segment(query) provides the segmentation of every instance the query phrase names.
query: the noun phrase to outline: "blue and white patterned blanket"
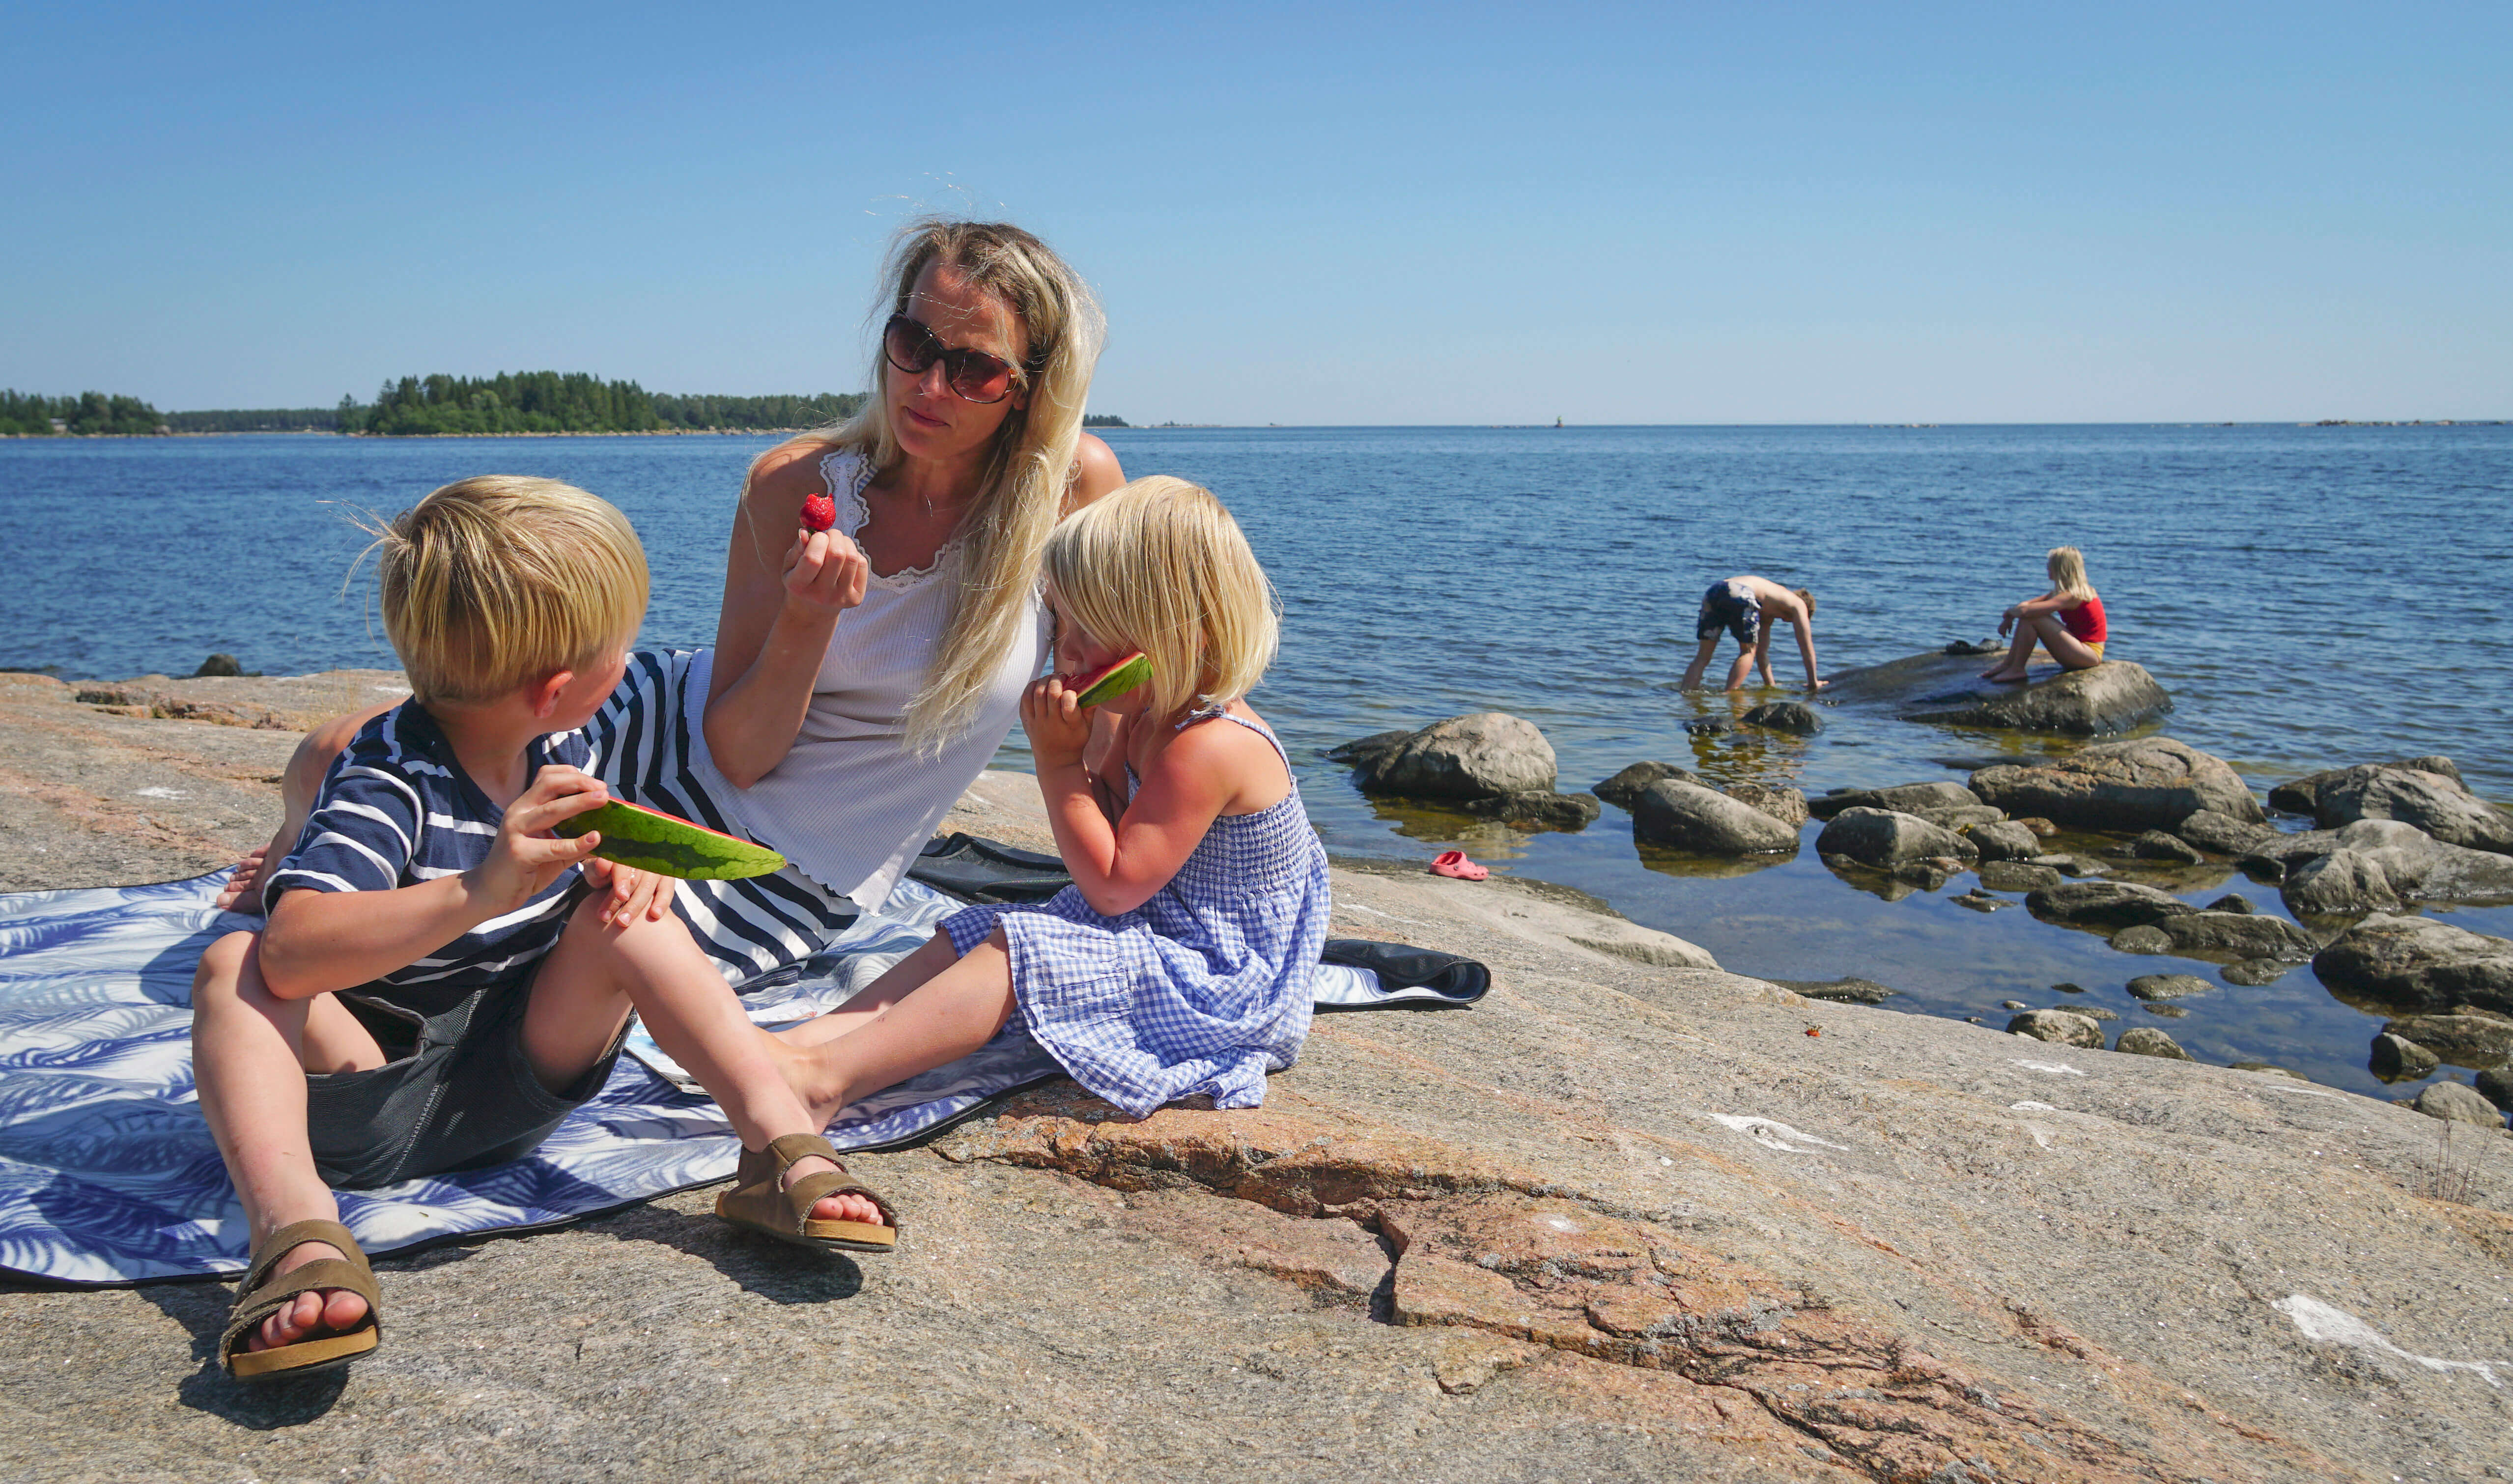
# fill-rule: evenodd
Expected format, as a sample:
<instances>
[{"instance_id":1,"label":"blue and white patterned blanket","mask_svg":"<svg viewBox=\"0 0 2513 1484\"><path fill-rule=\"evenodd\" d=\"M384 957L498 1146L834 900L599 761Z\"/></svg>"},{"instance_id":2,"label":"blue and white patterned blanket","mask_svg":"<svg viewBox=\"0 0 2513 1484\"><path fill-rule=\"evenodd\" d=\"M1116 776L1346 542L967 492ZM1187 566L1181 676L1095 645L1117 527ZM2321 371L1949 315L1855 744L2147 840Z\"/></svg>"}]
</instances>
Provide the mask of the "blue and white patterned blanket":
<instances>
[{"instance_id":1,"label":"blue and white patterned blanket","mask_svg":"<svg viewBox=\"0 0 2513 1484\"><path fill-rule=\"evenodd\" d=\"M219 934L259 924L213 907L224 871L176 883L0 896L0 1269L74 1284L121 1284L241 1272L249 1251L246 1223L197 1105L189 1049L191 981L201 950ZM557 1224L732 1176L739 1144L714 1102L693 1089L640 1027L604 1090L527 1159L339 1196L342 1219L372 1256L486 1232ZM1016 1090L1061 1074L1054 1060L1019 1030L1019 1020L980 1051L853 1106L827 1133L840 1150L876 1149L913 1140ZM742 991L754 1021L773 1026L839 1005L930 937L932 926L960 903L914 882L902 882L883 913L860 920L819 954ZM1320 1000L1393 1003L1371 976L1321 972Z\"/></svg>"}]
</instances>

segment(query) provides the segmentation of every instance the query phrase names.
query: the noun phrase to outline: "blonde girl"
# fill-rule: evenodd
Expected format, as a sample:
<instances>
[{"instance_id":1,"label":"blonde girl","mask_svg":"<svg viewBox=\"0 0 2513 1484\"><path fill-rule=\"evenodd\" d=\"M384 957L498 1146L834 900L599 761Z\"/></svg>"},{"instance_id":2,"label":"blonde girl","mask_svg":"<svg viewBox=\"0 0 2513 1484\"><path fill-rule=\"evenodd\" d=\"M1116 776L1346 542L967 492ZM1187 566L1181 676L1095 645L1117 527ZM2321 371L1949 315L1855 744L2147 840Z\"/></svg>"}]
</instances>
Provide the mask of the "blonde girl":
<instances>
[{"instance_id":1,"label":"blonde girl","mask_svg":"<svg viewBox=\"0 0 2513 1484\"><path fill-rule=\"evenodd\" d=\"M2024 681L2030 657L2038 642L2065 669L2087 669L2102 662L2107 627L2102 602L2088 578L2082 553L2074 546L2060 546L2048 552L2047 571L2053 586L2045 595L2018 603L2005 610L1999 631L2005 637L2013 628L2014 636L2008 655L1981 677L1998 682Z\"/></svg>"},{"instance_id":2,"label":"blonde girl","mask_svg":"<svg viewBox=\"0 0 2513 1484\"><path fill-rule=\"evenodd\" d=\"M1088 1089L1132 1115L1200 1093L1223 1108L1258 1105L1266 1072L1291 1065L1305 1035L1329 906L1327 864L1281 744L1245 700L1275 653L1278 605L1237 524L1207 490L1159 475L1135 482L1058 524L1045 550L1048 599L1057 619L1057 672L1029 687L1020 710L1055 836L1075 884L1042 904L969 907L944 920L934 939L842 1010L782 1033L790 1083L823 1122L851 1102L973 1051L1000 1032L1031 1036ZM1137 651L1149 659L1150 680L1134 691L1085 710L1073 683ZM1100 773L1085 765L1085 749L1106 752Z\"/></svg>"}]
</instances>

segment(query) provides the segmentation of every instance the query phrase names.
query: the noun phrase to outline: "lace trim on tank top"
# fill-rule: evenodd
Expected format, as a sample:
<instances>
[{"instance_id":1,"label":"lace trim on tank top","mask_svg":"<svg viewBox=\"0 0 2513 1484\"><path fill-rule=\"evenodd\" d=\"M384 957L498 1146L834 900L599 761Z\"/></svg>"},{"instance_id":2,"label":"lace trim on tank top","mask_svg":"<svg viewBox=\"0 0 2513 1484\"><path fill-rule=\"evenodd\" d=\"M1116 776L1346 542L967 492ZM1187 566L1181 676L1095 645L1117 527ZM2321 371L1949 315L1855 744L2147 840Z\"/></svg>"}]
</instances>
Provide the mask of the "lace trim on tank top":
<instances>
[{"instance_id":1,"label":"lace trim on tank top","mask_svg":"<svg viewBox=\"0 0 2513 1484\"><path fill-rule=\"evenodd\" d=\"M854 450L840 449L825 455L819 466L825 485L840 508L840 525L851 538L859 539L872 514L864 493L873 477L869 462ZM932 578L955 557L962 543L956 536L938 547L933 559L925 565L904 568L888 575L871 573L868 582L891 591L905 591ZM831 466L838 460L854 460L855 468L842 487Z\"/></svg>"}]
</instances>

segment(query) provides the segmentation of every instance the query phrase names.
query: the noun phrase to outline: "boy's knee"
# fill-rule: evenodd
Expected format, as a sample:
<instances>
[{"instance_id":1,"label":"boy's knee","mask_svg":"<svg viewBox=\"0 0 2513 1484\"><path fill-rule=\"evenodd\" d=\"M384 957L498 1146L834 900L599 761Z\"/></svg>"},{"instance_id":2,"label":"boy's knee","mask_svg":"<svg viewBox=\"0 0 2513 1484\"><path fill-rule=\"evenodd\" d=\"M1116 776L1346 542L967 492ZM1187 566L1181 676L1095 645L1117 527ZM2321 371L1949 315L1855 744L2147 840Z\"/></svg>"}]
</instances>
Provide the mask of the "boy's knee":
<instances>
[{"instance_id":1,"label":"boy's knee","mask_svg":"<svg viewBox=\"0 0 2513 1484\"><path fill-rule=\"evenodd\" d=\"M196 997L204 990L233 989L241 983L258 948L259 935L247 931L238 931L219 938L203 952L194 977L194 989Z\"/></svg>"}]
</instances>

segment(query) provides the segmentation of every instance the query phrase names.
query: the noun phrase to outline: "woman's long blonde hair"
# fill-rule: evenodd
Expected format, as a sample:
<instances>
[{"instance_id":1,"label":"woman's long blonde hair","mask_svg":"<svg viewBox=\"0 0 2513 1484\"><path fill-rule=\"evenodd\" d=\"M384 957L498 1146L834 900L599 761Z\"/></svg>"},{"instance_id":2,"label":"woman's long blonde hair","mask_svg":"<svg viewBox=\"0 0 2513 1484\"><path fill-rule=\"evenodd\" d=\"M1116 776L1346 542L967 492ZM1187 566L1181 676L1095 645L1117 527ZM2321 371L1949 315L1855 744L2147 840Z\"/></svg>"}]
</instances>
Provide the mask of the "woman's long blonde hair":
<instances>
[{"instance_id":1,"label":"woman's long blonde hair","mask_svg":"<svg viewBox=\"0 0 2513 1484\"><path fill-rule=\"evenodd\" d=\"M1103 646L1143 652L1152 666L1150 714L1163 719L1239 700L1256 686L1277 654L1280 603L1233 516L1210 492L1181 478L1154 475L1140 478L1060 521L1045 546L1046 582L1065 614Z\"/></svg>"},{"instance_id":2,"label":"woman's long blonde hair","mask_svg":"<svg viewBox=\"0 0 2513 1484\"><path fill-rule=\"evenodd\" d=\"M960 544L956 602L924 685L905 712L909 748L930 755L969 730L1038 588L1041 551L1068 501L1089 386L1105 333L1102 311L1086 282L1039 238L1012 224L927 218L907 222L895 238L883 271L888 302L875 308L880 317L906 312L920 275L937 261L958 270L969 284L999 297L1020 321L1029 347L1021 370L1027 404L1007 414L981 476L977 497L963 513L952 540ZM886 361L876 335L868 400L855 418L789 442L858 452L875 471L889 468L902 456L881 391Z\"/></svg>"},{"instance_id":3,"label":"woman's long blonde hair","mask_svg":"<svg viewBox=\"0 0 2513 1484\"><path fill-rule=\"evenodd\" d=\"M2098 596L2089 581L2082 553L2075 546L2062 546L2050 550L2047 559L2048 574L2055 589L2067 596L2082 600L2090 600Z\"/></svg>"}]
</instances>

